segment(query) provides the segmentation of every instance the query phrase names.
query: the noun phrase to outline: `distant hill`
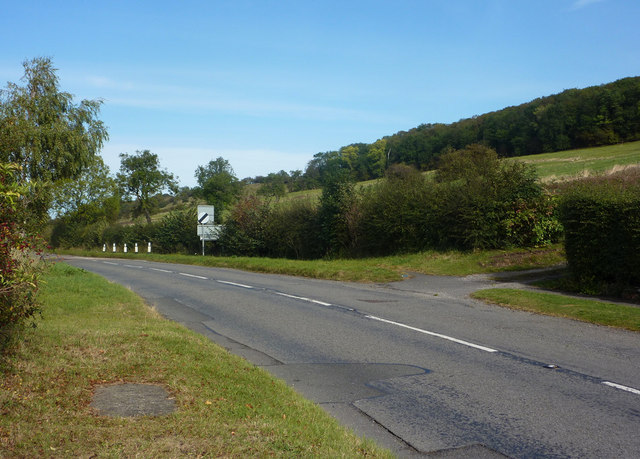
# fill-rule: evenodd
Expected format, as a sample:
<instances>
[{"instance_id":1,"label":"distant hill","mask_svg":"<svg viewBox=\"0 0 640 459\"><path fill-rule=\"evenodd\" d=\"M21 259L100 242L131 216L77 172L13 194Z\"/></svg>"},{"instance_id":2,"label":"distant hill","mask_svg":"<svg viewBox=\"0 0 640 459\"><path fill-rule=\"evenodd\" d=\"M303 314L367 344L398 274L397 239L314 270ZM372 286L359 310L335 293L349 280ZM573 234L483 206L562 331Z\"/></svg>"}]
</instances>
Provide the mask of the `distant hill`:
<instances>
[{"instance_id":1,"label":"distant hill","mask_svg":"<svg viewBox=\"0 0 640 459\"><path fill-rule=\"evenodd\" d=\"M336 151L317 153L309 163L304 173L294 180L296 189L315 188L321 185L328 172L337 169L347 169L354 179L360 181L381 177L391 164L402 163L413 165L422 170L434 169L439 156L449 149L460 149L472 143L482 143L493 148L503 157L521 156L601 146L640 140L640 77L629 77L607 84L580 89L570 89L554 95L538 98L530 102L448 124L423 124L415 128L384 137L371 144L358 143L345 146Z\"/></svg>"},{"instance_id":2,"label":"distant hill","mask_svg":"<svg viewBox=\"0 0 640 459\"><path fill-rule=\"evenodd\" d=\"M432 166L433 160L447 148L458 149L475 142L483 143L495 149L501 157L520 156L598 146L640 140L640 77L620 79L612 83L580 89L569 89L558 94L539 98L527 103L449 124L424 124L406 132L399 132L386 138L391 162L403 162L426 168Z\"/></svg>"}]
</instances>

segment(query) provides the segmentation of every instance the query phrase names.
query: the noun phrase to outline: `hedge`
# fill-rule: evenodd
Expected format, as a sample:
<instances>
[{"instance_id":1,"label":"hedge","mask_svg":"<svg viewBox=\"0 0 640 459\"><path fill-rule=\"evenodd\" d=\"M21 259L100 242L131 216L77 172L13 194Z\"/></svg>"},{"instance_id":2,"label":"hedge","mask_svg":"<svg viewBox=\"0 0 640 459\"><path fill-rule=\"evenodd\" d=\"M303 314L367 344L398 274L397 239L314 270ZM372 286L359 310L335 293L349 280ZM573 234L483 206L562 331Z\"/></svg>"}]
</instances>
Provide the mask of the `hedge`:
<instances>
[{"instance_id":1,"label":"hedge","mask_svg":"<svg viewBox=\"0 0 640 459\"><path fill-rule=\"evenodd\" d=\"M635 286L640 285L640 185L629 186L619 183L602 180L598 182L591 181L580 184L567 192L560 201L560 218L565 230L565 248L568 265L573 277L581 283L594 285L602 283L628 285Z\"/></svg>"}]
</instances>

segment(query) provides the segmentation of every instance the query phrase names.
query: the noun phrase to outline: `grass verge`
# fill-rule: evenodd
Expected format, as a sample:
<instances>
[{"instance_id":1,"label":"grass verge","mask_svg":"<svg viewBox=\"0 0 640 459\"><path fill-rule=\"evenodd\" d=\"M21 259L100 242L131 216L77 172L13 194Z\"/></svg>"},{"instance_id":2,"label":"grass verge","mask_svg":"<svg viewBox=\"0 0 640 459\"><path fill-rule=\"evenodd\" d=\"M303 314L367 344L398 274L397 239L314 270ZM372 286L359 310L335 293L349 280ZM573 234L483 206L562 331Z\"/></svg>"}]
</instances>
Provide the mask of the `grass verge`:
<instances>
[{"instance_id":1,"label":"grass verge","mask_svg":"<svg viewBox=\"0 0 640 459\"><path fill-rule=\"evenodd\" d=\"M487 273L545 268L565 263L563 247L558 244L549 247L534 249L523 249L462 252L457 251L441 252L431 251L411 254L372 258L324 260L297 260L251 257L227 257L191 255L132 253L115 253L80 250L61 250L56 253L82 256L142 259L153 261L239 269L257 272L293 275L307 277L333 280L359 282L388 282L400 280L411 272L436 275L456 275L461 276L478 273Z\"/></svg>"},{"instance_id":2,"label":"grass verge","mask_svg":"<svg viewBox=\"0 0 640 459\"><path fill-rule=\"evenodd\" d=\"M281 381L185 328L162 318L131 292L97 276L64 264L55 264L46 276L42 290L43 316L36 329L27 329L9 353L4 353L0 360L0 457L170 457L187 456L244 457L248 456L311 457L390 457L389 453L347 431L316 405L296 394ZM175 397L177 412L163 417L115 418L97 416L90 406L93 389L98 384L121 382L163 384Z\"/></svg>"},{"instance_id":3,"label":"grass verge","mask_svg":"<svg viewBox=\"0 0 640 459\"><path fill-rule=\"evenodd\" d=\"M549 315L574 319L595 324L617 327L640 332L640 307L609 303L586 299L575 298L557 294L514 289L488 289L478 291L470 295L474 298L505 307Z\"/></svg>"}]
</instances>

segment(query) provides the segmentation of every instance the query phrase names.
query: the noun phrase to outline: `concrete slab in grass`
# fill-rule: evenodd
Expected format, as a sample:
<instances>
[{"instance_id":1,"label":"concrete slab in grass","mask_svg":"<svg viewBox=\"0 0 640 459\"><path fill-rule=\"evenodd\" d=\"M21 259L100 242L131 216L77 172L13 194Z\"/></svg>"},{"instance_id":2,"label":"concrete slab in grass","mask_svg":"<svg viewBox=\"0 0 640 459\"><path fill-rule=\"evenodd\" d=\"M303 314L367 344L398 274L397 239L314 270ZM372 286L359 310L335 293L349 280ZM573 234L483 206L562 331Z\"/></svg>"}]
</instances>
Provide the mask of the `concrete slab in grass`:
<instances>
[{"instance_id":1,"label":"concrete slab in grass","mask_svg":"<svg viewBox=\"0 0 640 459\"><path fill-rule=\"evenodd\" d=\"M127 384L113 384L96 386L91 406L101 415L115 417L158 416L170 414L175 411L175 402L166 389L158 385L125 383Z\"/></svg>"}]
</instances>

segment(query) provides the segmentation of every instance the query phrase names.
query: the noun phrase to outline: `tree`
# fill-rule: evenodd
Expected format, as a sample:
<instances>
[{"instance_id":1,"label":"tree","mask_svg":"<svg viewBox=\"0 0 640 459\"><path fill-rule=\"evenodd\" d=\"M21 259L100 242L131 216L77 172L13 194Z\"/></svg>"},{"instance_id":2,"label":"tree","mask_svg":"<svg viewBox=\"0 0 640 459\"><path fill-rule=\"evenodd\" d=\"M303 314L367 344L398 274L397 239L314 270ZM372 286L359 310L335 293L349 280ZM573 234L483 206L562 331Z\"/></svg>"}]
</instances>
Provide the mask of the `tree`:
<instances>
[{"instance_id":1,"label":"tree","mask_svg":"<svg viewBox=\"0 0 640 459\"><path fill-rule=\"evenodd\" d=\"M264 180L257 192L259 194L268 197L273 197L277 200L285 195L287 191L286 181L289 181L289 175L284 171L282 170L277 173L270 173Z\"/></svg>"},{"instance_id":2,"label":"tree","mask_svg":"<svg viewBox=\"0 0 640 459\"><path fill-rule=\"evenodd\" d=\"M439 165L437 171L436 178L439 182L452 181L462 179L468 181L479 179L489 179L496 174L499 169L500 161L495 150L480 144L468 145L464 150L449 150L439 158Z\"/></svg>"},{"instance_id":3,"label":"tree","mask_svg":"<svg viewBox=\"0 0 640 459\"><path fill-rule=\"evenodd\" d=\"M36 298L39 269L36 256L41 248L36 229L47 218L52 198L50 192L53 184L65 179L75 178L94 158L108 136L103 124L97 117L102 102L83 100L79 105L73 104L73 95L59 90L59 83L50 58L37 58L23 63L25 87L9 82L5 90L0 91L0 334L5 334L8 325L16 324L32 316L38 309Z\"/></svg>"},{"instance_id":4,"label":"tree","mask_svg":"<svg viewBox=\"0 0 640 459\"><path fill-rule=\"evenodd\" d=\"M237 179L231 166L228 161L219 156L216 160L212 160L205 166L198 166L195 172L195 176L199 186L196 193L205 200L207 204L215 205L215 218L218 222L222 211L237 199L242 188L242 183Z\"/></svg>"},{"instance_id":5,"label":"tree","mask_svg":"<svg viewBox=\"0 0 640 459\"><path fill-rule=\"evenodd\" d=\"M93 223L98 218L104 218L109 221L113 221L118 216L120 199L116 180L110 175L108 166L105 165L101 157L96 157L93 163L75 180L65 179L56 186L53 192L53 210L59 216L65 215L78 217L84 224Z\"/></svg>"},{"instance_id":6,"label":"tree","mask_svg":"<svg viewBox=\"0 0 640 459\"><path fill-rule=\"evenodd\" d=\"M152 153L148 150L142 150L133 155L120 153L121 162L120 171L117 175L117 180L123 196L136 199L136 206L134 210L134 216L144 215L148 224L152 223L150 213L154 206L153 196L166 189L175 194L178 190L177 181L172 174L165 170L160 169L160 163L157 155Z\"/></svg>"},{"instance_id":7,"label":"tree","mask_svg":"<svg viewBox=\"0 0 640 459\"><path fill-rule=\"evenodd\" d=\"M348 169L337 169L328 174L321 193L318 217L321 230L320 238L324 246L324 250L327 255L344 255L355 247L357 237L356 233L357 221L359 217L358 204L358 198L355 191L354 183L351 179Z\"/></svg>"},{"instance_id":8,"label":"tree","mask_svg":"<svg viewBox=\"0 0 640 459\"><path fill-rule=\"evenodd\" d=\"M51 183L64 179L75 178L90 164L108 137L106 126L97 118L102 100L83 100L78 104L74 104L72 94L60 91L56 70L49 58L36 58L23 63L25 71L23 78L25 85L21 86L11 83L0 93L0 160L6 163L11 162L21 166L18 180Z\"/></svg>"}]
</instances>

